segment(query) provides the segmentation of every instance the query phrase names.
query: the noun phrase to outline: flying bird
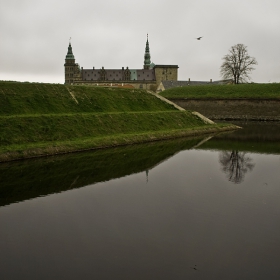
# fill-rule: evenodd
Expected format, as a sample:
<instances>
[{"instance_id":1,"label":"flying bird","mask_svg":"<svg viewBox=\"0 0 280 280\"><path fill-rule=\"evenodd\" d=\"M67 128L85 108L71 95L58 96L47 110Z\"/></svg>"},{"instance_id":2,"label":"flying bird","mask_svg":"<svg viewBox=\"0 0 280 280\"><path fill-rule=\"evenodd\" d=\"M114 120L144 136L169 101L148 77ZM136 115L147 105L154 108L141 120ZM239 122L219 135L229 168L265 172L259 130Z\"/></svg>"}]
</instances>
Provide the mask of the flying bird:
<instances>
[{"instance_id":1,"label":"flying bird","mask_svg":"<svg viewBox=\"0 0 280 280\"><path fill-rule=\"evenodd\" d=\"M197 38L195 39L199 40L203 37L197 37L199 38Z\"/></svg>"}]
</instances>

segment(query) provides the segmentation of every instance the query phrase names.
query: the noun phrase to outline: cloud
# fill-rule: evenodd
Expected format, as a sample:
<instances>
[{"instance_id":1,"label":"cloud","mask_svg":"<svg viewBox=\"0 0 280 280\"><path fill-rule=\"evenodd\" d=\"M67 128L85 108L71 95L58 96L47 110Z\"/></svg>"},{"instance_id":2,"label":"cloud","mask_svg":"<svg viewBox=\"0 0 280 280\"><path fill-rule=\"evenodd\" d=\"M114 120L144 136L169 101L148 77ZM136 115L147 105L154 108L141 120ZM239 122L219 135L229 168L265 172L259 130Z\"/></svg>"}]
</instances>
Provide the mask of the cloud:
<instances>
[{"instance_id":1,"label":"cloud","mask_svg":"<svg viewBox=\"0 0 280 280\"><path fill-rule=\"evenodd\" d=\"M148 31L149 37L152 61L159 64L179 64L179 79L194 78L199 80L208 79L219 79L219 69L222 57L226 54L231 46L238 43L242 43L248 46L249 54L256 57L259 64L252 75L254 82L280 81L279 68L278 63L279 59L280 39L278 35L280 24L278 13L280 6L279 1L272 0L264 2L260 0L237 1L207 0L190 1L176 0L171 2L138 0L132 2L127 0L113 1L105 1L71 0L67 2L27 0L3 0L3 8L0 12L0 32L1 36L0 55L0 77L13 77L21 81L21 76L27 77L31 80L44 76L44 80L64 82L64 71L63 66L69 40L71 36L74 55L78 63L86 68L92 67L121 68L119 67L141 68L143 65L146 36ZM199 36L204 36L200 42L194 39Z\"/></svg>"}]
</instances>

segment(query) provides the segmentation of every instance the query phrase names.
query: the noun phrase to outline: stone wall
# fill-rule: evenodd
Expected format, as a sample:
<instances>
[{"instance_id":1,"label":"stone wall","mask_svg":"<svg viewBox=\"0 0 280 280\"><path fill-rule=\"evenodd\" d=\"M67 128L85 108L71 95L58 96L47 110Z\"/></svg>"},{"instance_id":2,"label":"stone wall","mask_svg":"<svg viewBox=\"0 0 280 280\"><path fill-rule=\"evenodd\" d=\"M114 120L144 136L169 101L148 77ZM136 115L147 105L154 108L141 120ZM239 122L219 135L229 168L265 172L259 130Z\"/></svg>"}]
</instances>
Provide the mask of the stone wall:
<instances>
[{"instance_id":1,"label":"stone wall","mask_svg":"<svg viewBox=\"0 0 280 280\"><path fill-rule=\"evenodd\" d=\"M168 99L187 110L196 111L209 118L213 120L251 120L274 121L280 121L280 99L268 99L264 100L250 99L251 100L245 99L202 99Z\"/></svg>"},{"instance_id":2,"label":"stone wall","mask_svg":"<svg viewBox=\"0 0 280 280\"><path fill-rule=\"evenodd\" d=\"M158 86L161 82L162 81L177 81L178 79L178 66L170 65L171 66L165 65L161 66L156 65L154 69L155 69L155 75L157 83Z\"/></svg>"},{"instance_id":3,"label":"stone wall","mask_svg":"<svg viewBox=\"0 0 280 280\"><path fill-rule=\"evenodd\" d=\"M150 90L155 91L156 89L156 81L150 81L146 83L143 81L144 82L136 81L126 81L128 82L123 81L119 82L119 83L107 81L105 82L100 81L99 83L98 81L92 82L88 81L84 81L80 80L82 81L75 81L75 85L84 85L93 86L112 87L117 87L130 88Z\"/></svg>"}]
</instances>

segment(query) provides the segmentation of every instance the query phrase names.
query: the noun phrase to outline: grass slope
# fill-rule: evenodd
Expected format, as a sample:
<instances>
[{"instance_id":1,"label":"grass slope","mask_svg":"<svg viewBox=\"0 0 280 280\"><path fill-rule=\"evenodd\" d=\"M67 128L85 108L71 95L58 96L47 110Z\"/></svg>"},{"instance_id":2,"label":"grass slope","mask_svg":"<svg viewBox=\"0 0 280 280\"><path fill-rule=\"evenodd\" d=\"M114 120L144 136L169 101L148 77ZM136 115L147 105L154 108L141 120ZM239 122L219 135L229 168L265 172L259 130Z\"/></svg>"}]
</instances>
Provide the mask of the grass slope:
<instances>
[{"instance_id":1,"label":"grass slope","mask_svg":"<svg viewBox=\"0 0 280 280\"><path fill-rule=\"evenodd\" d=\"M154 140L171 138L204 132L211 132L218 129L228 129L228 125L212 125L206 124L199 118L187 111L183 112L177 110L171 105L164 102L142 90L120 89L79 86L70 86L47 84L14 83L0 82L0 161L81 150L143 142Z\"/></svg>"},{"instance_id":2,"label":"grass slope","mask_svg":"<svg viewBox=\"0 0 280 280\"><path fill-rule=\"evenodd\" d=\"M88 112L92 113L111 112L127 112L150 111L158 111L175 110L173 106L159 101L154 97L141 90L127 89L78 86L68 86L56 84L22 83L0 82L0 116L12 115L41 114L51 114L84 113Z\"/></svg>"},{"instance_id":3,"label":"grass slope","mask_svg":"<svg viewBox=\"0 0 280 280\"><path fill-rule=\"evenodd\" d=\"M249 84L227 85L213 85L193 86L179 87L166 90L161 93L161 95L167 98L173 99L188 98L220 98L224 99L231 98L265 99L275 98L280 99L280 83L274 83L272 84Z\"/></svg>"}]
</instances>

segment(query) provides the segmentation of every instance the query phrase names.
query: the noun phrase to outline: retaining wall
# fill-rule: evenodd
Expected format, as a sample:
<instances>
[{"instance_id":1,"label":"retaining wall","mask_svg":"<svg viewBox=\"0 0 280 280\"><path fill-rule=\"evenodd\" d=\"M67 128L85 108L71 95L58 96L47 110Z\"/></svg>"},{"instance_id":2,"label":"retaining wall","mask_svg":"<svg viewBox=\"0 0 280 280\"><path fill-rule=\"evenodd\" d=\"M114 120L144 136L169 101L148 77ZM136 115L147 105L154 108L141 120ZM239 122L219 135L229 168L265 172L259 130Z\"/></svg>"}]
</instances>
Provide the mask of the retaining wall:
<instances>
[{"instance_id":1,"label":"retaining wall","mask_svg":"<svg viewBox=\"0 0 280 280\"><path fill-rule=\"evenodd\" d=\"M273 121L280 121L280 99L249 99L251 100L245 99L168 99L181 107L187 110L196 111L209 118L213 120L250 120Z\"/></svg>"}]
</instances>

